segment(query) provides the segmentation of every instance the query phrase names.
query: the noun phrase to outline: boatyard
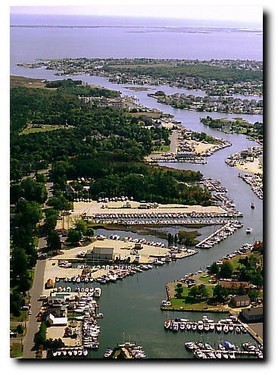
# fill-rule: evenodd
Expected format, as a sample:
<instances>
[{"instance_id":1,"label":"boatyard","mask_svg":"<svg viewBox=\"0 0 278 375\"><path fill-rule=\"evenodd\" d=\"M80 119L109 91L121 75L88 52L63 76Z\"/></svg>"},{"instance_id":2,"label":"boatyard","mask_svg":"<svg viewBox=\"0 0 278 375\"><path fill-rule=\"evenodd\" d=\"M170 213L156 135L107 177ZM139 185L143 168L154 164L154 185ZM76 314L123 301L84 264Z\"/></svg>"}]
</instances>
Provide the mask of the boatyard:
<instances>
[{"instance_id":1,"label":"boatyard","mask_svg":"<svg viewBox=\"0 0 278 375\"><path fill-rule=\"evenodd\" d=\"M224 139L216 137L208 137L208 140L201 139L202 137L200 133L186 129L179 124L175 122L175 128L172 132L170 138L171 143L170 144L169 151L161 153L153 153L146 158L146 161L150 163L161 163L165 162L170 163L178 163L183 162L183 163L206 164L206 160L205 158L210 156L217 151L232 145ZM166 122L166 127L169 127ZM163 122L161 126L164 126Z\"/></svg>"}]
</instances>

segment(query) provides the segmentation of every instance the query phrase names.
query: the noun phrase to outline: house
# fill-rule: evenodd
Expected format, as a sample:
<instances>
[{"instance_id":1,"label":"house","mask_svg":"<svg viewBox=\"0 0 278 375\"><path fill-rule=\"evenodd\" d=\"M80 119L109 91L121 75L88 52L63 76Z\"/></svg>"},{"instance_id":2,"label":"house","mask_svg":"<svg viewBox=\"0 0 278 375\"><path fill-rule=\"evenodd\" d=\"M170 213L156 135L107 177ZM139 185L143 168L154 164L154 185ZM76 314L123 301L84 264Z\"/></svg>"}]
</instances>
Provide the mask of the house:
<instances>
[{"instance_id":1,"label":"house","mask_svg":"<svg viewBox=\"0 0 278 375\"><path fill-rule=\"evenodd\" d=\"M92 261L99 262L108 262L113 260L114 248L112 247L106 247L94 246L92 250L87 251L86 256L87 259Z\"/></svg>"},{"instance_id":2,"label":"house","mask_svg":"<svg viewBox=\"0 0 278 375\"><path fill-rule=\"evenodd\" d=\"M243 309L240 314L240 318L246 321L247 322L262 322L263 320L263 307L256 307L258 308L253 308Z\"/></svg>"},{"instance_id":3,"label":"house","mask_svg":"<svg viewBox=\"0 0 278 375\"><path fill-rule=\"evenodd\" d=\"M232 297L229 303L230 306L235 307L245 307L249 306L251 301L248 295L236 295Z\"/></svg>"}]
</instances>

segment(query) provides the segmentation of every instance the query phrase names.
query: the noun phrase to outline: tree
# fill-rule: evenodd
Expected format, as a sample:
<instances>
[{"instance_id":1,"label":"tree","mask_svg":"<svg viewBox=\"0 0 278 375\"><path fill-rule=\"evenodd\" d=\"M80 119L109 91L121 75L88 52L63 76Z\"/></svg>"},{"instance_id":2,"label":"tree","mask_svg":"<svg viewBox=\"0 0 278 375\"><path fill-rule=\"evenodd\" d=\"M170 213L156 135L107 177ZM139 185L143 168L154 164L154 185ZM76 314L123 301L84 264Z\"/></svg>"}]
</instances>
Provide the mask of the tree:
<instances>
[{"instance_id":1,"label":"tree","mask_svg":"<svg viewBox=\"0 0 278 375\"><path fill-rule=\"evenodd\" d=\"M205 285L203 284L200 285L191 287L189 290L188 295L194 300L203 300L208 298L208 291Z\"/></svg>"},{"instance_id":2,"label":"tree","mask_svg":"<svg viewBox=\"0 0 278 375\"><path fill-rule=\"evenodd\" d=\"M35 348L38 348L41 344L44 348L46 340L46 335L47 327L46 322L42 322L40 326L39 331L35 334L34 339Z\"/></svg>"},{"instance_id":3,"label":"tree","mask_svg":"<svg viewBox=\"0 0 278 375\"><path fill-rule=\"evenodd\" d=\"M209 268L209 273L212 274L218 274L219 270L219 268L217 264L215 263L217 262L213 262Z\"/></svg>"},{"instance_id":4,"label":"tree","mask_svg":"<svg viewBox=\"0 0 278 375\"><path fill-rule=\"evenodd\" d=\"M20 316L21 307L23 306L24 301L22 297L20 292L18 290L14 290L10 295L10 310L13 315L17 317Z\"/></svg>"},{"instance_id":5,"label":"tree","mask_svg":"<svg viewBox=\"0 0 278 375\"><path fill-rule=\"evenodd\" d=\"M198 286L198 292L200 296L201 300L209 298L208 297L208 291L205 285L203 284L202 284Z\"/></svg>"},{"instance_id":6,"label":"tree","mask_svg":"<svg viewBox=\"0 0 278 375\"><path fill-rule=\"evenodd\" d=\"M82 232L78 230L74 229L69 229L68 234L68 240L71 244L75 244L79 242L82 238Z\"/></svg>"},{"instance_id":7,"label":"tree","mask_svg":"<svg viewBox=\"0 0 278 375\"><path fill-rule=\"evenodd\" d=\"M183 288L181 283L178 283L176 288L175 289L176 292L175 297L178 298L182 298L182 296Z\"/></svg>"},{"instance_id":8,"label":"tree","mask_svg":"<svg viewBox=\"0 0 278 375\"><path fill-rule=\"evenodd\" d=\"M215 286L213 292L213 297L219 302L223 303L226 299L229 293L229 290L226 288L218 284L218 285Z\"/></svg>"},{"instance_id":9,"label":"tree","mask_svg":"<svg viewBox=\"0 0 278 375\"><path fill-rule=\"evenodd\" d=\"M22 274L25 274L27 270L28 266L27 260L27 256L25 250L21 248L15 248L12 253L12 258L11 263L12 271L14 278Z\"/></svg>"},{"instance_id":10,"label":"tree","mask_svg":"<svg viewBox=\"0 0 278 375\"><path fill-rule=\"evenodd\" d=\"M75 223L75 228L76 230L81 232L84 235L86 233L87 229L87 223L83 220L77 220Z\"/></svg>"},{"instance_id":11,"label":"tree","mask_svg":"<svg viewBox=\"0 0 278 375\"><path fill-rule=\"evenodd\" d=\"M19 289L21 292L25 292L29 290L31 286L31 279L29 274L26 270L26 272L20 274L19 279Z\"/></svg>"},{"instance_id":12,"label":"tree","mask_svg":"<svg viewBox=\"0 0 278 375\"><path fill-rule=\"evenodd\" d=\"M61 243L59 234L53 230L51 231L50 231L47 237L47 245L50 250L56 250L61 249Z\"/></svg>"},{"instance_id":13,"label":"tree","mask_svg":"<svg viewBox=\"0 0 278 375\"><path fill-rule=\"evenodd\" d=\"M233 271L233 267L230 261L224 261L220 268L218 275L219 278L230 278L232 275Z\"/></svg>"},{"instance_id":14,"label":"tree","mask_svg":"<svg viewBox=\"0 0 278 375\"><path fill-rule=\"evenodd\" d=\"M23 334L24 330L23 326L20 324L18 326L17 324L16 330L18 334Z\"/></svg>"},{"instance_id":15,"label":"tree","mask_svg":"<svg viewBox=\"0 0 278 375\"><path fill-rule=\"evenodd\" d=\"M251 301L256 301L259 295L259 291L258 290L250 289L248 292L248 296L250 297Z\"/></svg>"}]
</instances>

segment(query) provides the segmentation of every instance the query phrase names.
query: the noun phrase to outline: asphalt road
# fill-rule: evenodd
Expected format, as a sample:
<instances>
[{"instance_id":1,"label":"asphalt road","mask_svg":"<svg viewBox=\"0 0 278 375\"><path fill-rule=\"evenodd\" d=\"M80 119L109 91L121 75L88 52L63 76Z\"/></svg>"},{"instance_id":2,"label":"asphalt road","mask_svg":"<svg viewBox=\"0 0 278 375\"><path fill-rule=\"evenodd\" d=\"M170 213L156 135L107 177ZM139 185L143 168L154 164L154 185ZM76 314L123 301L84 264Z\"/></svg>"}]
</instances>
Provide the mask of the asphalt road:
<instances>
[{"instance_id":1,"label":"asphalt road","mask_svg":"<svg viewBox=\"0 0 278 375\"><path fill-rule=\"evenodd\" d=\"M35 269L35 273L34 278L33 285L30 291L30 298L31 310L32 314L29 315L29 319L27 323L27 332L24 338L23 345L23 358L35 358L36 352L32 349L34 345L34 337L35 333L39 331L40 322L37 322L36 317L38 313L41 306L41 302L37 300L42 293L43 287L43 280L45 265L45 260L38 260Z\"/></svg>"}]
</instances>

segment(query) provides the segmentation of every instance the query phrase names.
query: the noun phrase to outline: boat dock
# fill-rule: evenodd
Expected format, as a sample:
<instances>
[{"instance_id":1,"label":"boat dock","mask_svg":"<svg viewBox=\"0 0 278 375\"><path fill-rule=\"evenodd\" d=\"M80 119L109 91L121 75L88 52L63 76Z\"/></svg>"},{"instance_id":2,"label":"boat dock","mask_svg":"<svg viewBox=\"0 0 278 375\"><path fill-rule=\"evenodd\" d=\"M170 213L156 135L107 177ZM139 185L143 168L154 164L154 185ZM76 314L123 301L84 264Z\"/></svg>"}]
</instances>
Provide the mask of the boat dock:
<instances>
[{"instance_id":1,"label":"boat dock","mask_svg":"<svg viewBox=\"0 0 278 375\"><path fill-rule=\"evenodd\" d=\"M194 357L200 359L212 359L216 360L227 359L237 359L243 356L247 358L253 357L257 359L263 359L263 348L260 344L258 347L248 342L244 343L239 347L225 340L224 343L218 345L218 348L213 348L210 344L206 343L198 342L185 342L185 349L189 351L193 352Z\"/></svg>"},{"instance_id":2,"label":"boat dock","mask_svg":"<svg viewBox=\"0 0 278 375\"><path fill-rule=\"evenodd\" d=\"M241 222L237 221L231 221L229 222L228 222L222 227L197 244L196 247L199 248L207 249L211 248L216 244L227 238L229 236L233 234L237 229L242 227L243 225Z\"/></svg>"},{"instance_id":3,"label":"boat dock","mask_svg":"<svg viewBox=\"0 0 278 375\"><path fill-rule=\"evenodd\" d=\"M207 318L205 315L202 320L196 321L190 321L186 318L182 319L182 318L171 319L167 319L164 324L164 329L174 332L179 332L177 331L183 332L187 331L196 332L200 332L235 333L237 334L248 333L247 325L243 323L236 318L232 317L228 319L223 319L216 322Z\"/></svg>"}]
</instances>

